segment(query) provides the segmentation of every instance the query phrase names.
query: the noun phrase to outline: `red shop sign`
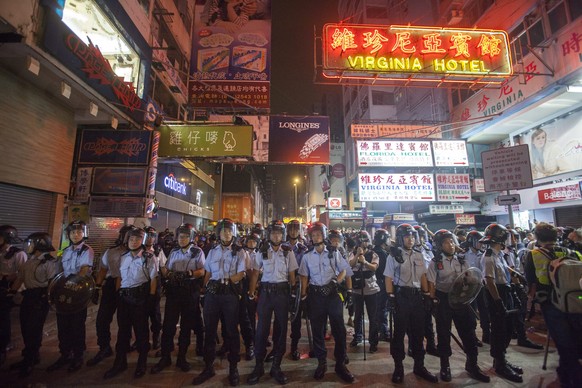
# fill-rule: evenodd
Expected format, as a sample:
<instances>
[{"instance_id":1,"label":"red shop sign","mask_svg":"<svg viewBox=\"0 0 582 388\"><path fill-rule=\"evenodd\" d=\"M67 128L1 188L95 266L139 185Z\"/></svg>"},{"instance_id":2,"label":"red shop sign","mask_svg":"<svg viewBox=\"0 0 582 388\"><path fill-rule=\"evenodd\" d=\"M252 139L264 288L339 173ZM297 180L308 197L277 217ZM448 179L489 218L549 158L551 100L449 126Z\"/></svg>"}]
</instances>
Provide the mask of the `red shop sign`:
<instances>
[{"instance_id":1,"label":"red shop sign","mask_svg":"<svg viewBox=\"0 0 582 388\"><path fill-rule=\"evenodd\" d=\"M542 204L577 200L582 199L580 188L578 184L573 184L571 185L564 186L541 190L538 190L538 195L539 203Z\"/></svg>"}]
</instances>

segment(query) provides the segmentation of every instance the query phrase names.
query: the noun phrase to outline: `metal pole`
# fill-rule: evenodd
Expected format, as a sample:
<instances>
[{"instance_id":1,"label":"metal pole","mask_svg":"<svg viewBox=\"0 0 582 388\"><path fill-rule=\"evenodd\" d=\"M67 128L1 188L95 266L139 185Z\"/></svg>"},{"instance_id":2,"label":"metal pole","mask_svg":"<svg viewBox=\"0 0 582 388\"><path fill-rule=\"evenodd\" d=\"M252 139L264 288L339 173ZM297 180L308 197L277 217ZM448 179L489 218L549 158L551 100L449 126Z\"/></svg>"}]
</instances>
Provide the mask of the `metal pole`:
<instances>
[{"instance_id":1,"label":"metal pole","mask_svg":"<svg viewBox=\"0 0 582 388\"><path fill-rule=\"evenodd\" d=\"M297 183L294 183L294 216L297 217L298 213L298 209L297 204L298 206L297 195Z\"/></svg>"},{"instance_id":2,"label":"metal pole","mask_svg":"<svg viewBox=\"0 0 582 388\"><path fill-rule=\"evenodd\" d=\"M512 205L508 205L509 223L511 228L514 228L514 218L513 209ZM507 191L507 195L510 195L510 191L508 189Z\"/></svg>"}]
</instances>

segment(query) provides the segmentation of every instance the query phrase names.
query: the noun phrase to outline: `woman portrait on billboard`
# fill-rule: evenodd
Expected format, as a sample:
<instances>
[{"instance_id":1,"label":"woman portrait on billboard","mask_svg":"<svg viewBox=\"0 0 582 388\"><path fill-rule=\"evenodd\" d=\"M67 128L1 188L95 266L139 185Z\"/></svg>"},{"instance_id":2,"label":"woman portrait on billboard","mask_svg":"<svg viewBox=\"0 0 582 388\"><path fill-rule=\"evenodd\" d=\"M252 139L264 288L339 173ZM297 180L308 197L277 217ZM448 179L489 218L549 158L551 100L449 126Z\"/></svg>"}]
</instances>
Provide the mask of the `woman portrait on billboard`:
<instances>
[{"instance_id":1,"label":"woman portrait on billboard","mask_svg":"<svg viewBox=\"0 0 582 388\"><path fill-rule=\"evenodd\" d=\"M543 129L539 128L534 130L531 136L530 147L530 155L533 178L536 179L557 174L561 170L557 162L557 153L554 147L550 144L548 144L547 138L547 134Z\"/></svg>"}]
</instances>

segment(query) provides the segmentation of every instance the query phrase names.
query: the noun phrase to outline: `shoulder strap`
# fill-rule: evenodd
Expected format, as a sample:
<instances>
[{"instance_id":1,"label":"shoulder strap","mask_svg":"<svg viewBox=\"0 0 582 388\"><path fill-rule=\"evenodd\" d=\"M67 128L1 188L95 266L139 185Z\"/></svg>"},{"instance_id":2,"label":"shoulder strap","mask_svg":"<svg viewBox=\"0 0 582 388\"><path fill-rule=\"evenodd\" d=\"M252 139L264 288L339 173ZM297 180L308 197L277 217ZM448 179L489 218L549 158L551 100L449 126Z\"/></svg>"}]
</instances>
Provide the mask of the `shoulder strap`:
<instances>
[{"instance_id":1,"label":"shoulder strap","mask_svg":"<svg viewBox=\"0 0 582 388\"><path fill-rule=\"evenodd\" d=\"M6 259L11 259L14 255L20 251L22 251L21 249L15 246L10 246L5 256L3 257Z\"/></svg>"}]
</instances>

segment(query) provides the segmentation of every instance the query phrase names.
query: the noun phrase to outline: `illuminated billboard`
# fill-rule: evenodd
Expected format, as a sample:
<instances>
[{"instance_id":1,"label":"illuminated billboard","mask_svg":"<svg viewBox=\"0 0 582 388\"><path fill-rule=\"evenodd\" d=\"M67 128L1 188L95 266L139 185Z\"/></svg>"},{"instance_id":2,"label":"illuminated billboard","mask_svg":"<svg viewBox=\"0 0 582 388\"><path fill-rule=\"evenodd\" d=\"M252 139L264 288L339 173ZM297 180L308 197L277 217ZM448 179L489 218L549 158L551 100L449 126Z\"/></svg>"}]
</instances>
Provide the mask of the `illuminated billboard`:
<instances>
[{"instance_id":1,"label":"illuminated billboard","mask_svg":"<svg viewBox=\"0 0 582 388\"><path fill-rule=\"evenodd\" d=\"M499 30L467 29L436 27L426 27L374 25L326 24L323 31L323 75L330 78L405 79L450 82L473 82L484 83L495 82L499 83L512 74L511 60L507 33Z\"/></svg>"},{"instance_id":2,"label":"illuminated billboard","mask_svg":"<svg viewBox=\"0 0 582 388\"><path fill-rule=\"evenodd\" d=\"M412 141L390 140L371 140L369 141L356 141L358 164L359 167L433 167L433 162L430 141Z\"/></svg>"},{"instance_id":3,"label":"illuminated billboard","mask_svg":"<svg viewBox=\"0 0 582 388\"><path fill-rule=\"evenodd\" d=\"M385 174L367 173L358 175L359 201L435 201L435 192L433 174L401 174L397 173L391 174Z\"/></svg>"}]
</instances>

